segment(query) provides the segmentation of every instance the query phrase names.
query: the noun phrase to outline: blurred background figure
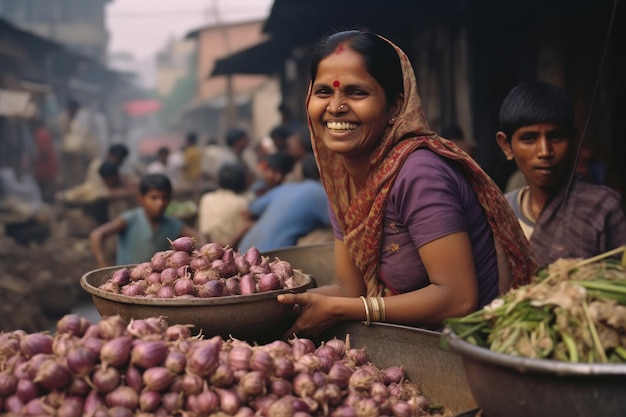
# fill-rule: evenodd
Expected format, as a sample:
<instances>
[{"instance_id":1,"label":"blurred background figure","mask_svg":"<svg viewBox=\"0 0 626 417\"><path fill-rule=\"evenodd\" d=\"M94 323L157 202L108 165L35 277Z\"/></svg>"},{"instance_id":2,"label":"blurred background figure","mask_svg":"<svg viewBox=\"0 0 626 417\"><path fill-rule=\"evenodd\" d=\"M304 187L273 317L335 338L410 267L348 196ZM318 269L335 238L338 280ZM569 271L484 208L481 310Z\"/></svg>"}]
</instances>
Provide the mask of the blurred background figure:
<instances>
[{"instance_id":1,"label":"blurred background figure","mask_svg":"<svg viewBox=\"0 0 626 417\"><path fill-rule=\"evenodd\" d=\"M246 170L239 162L225 164L220 168L218 176L218 186L216 190L205 193L200 200L198 215L198 229L209 241L218 243L223 246L229 245L233 248L240 238L242 233L249 225L245 215L251 197L246 191Z\"/></svg>"},{"instance_id":2,"label":"blurred background figure","mask_svg":"<svg viewBox=\"0 0 626 417\"><path fill-rule=\"evenodd\" d=\"M307 125L302 125L290 135L287 141L287 151L294 161L294 165L292 170L285 178L285 182L303 181L303 173L302 162L305 156L313 153L309 129Z\"/></svg>"},{"instance_id":3,"label":"blurred background figure","mask_svg":"<svg viewBox=\"0 0 626 417\"><path fill-rule=\"evenodd\" d=\"M169 148L165 147L161 147L157 150L156 159L147 165L146 172L149 174L153 174L157 173L161 174L168 175L168 159L170 152Z\"/></svg>"},{"instance_id":4,"label":"blurred background figure","mask_svg":"<svg viewBox=\"0 0 626 417\"><path fill-rule=\"evenodd\" d=\"M284 183L274 188L251 203L248 210L251 218L256 220L242 238L238 246L239 250L243 252L253 246L263 252L285 247L296 245L301 238L318 229L329 227L330 223L328 211L328 202L324 188L319 180L320 176L313 154L309 154L303 160L302 166L304 179L300 182Z\"/></svg>"},{"instance_id":5,"label":"blurred background figure","mask_svg":"<svg viewBox=\"0 0 626 417\"><path fill-rule=\"evenodd\" d=\"M277 125L270 131L269 136L272 141L273 145L273 152L287 151L287 142L291 132L285 125Z\"/></svg>"},{"instance_id":6,"label":"blurred background figure","mask_svg":"<svg viewBox=\"0 0 626 417\"><path fill-rule=\"evenodd\" d=\"M200 147L198 144L198 138L196 132L187 132L185 139L185 144L182 151L184 164L182 171L182 180L180 184L177 188L188 191L192 200L197 201L199 200L201 194L202 182L202 168L201 164L202 152Z\"/></svg>"},{"instance_id":7,"label":"blurred background figure","mask_svg":"<svg viewBox=\"0 0 626 417\"><path fill-rule=\"evenodd\" d=\"M35 178L41 190L43 200L47 202L53 202L54 195L57 190L57 179L59 167L59 157L55 147L52 136L41 118L34 118L31 123L37 153L34 165L34 172Z\"/></svg>"},{"instance_id":8,"label":"blurred background figure","mask_svg":"<svg viewBox=\"0 0 626 417\"><path fill-rule=\"evenodd\" d=\"M249 191L256 197L260 196L282 183L287 175L291 172L294 166L294 160L290 155L283 151L279 151L267 156L260 162L261 178L250 186Z\"/></svg>"},{"instance_id":9,"label":"blurred background figure","mask_svg":"<svg viewBox=\"0 0 626 417\"><path fill-rule=\"evenodd\" d=\"M108 145L108 132L104 115L96 109L85 106L74 99L70 99L62 116L62 127L63 131L62 148L63 167L64 167L63 183L65 187L78 184L85 178L85 174L91 161L102 153Z\"/></svg>"},{"instance_id":10,"label":"blurred background figure","mask_svg":"<svg viewBox=\"0 0 626 417\"><path fill-rule=\"evenodd\" d=\"M253 183L256 178L255 170L257 161L253 161L251 165L250 159L244 158L244 154L250 143L250 139L248 134L245 130L238 128L231 128L226 132L225 141L227 146L228 156L224 155L224 158L219 162L220 169L222 164L229 162L238 162L243 166L246 171L246 189Z\"/></svg>"}]
</instances>

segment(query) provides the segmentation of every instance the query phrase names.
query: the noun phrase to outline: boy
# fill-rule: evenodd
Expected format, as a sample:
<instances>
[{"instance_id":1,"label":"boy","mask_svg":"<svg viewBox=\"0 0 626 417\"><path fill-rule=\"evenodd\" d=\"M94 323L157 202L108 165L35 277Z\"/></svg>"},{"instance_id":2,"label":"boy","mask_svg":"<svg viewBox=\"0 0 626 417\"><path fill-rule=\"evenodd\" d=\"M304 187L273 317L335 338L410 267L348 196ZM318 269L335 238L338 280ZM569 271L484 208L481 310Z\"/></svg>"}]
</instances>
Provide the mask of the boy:
<instances>
[{"instance_id":1,"label":"boy","mask_svg":"<svg viewBox=\"0 0 626 417\"><path fill-rule=\"evenodd\" d=\"M163 214L171 200L172 186L168 178L161 174L148 174L141 179L139 186L139 207L124 212L118 217L94 229L89 236L91 247L99 267L104 267L109 265L105 257L103 246L104 239L116 234L118 238L117 246L116 265L134 264L149 261L156 252L170 249L168 238L173 240L181 236L190 236L195 238L198 245L204 244L205 240L201 234L179 220Z\"/></svg>"},{"instance_id":2,"label":"boy","mask_svg":"<svg viewBox=\"0 0 626 417\"><path fill-rule=\"evenodd\" d=\"M573 103L565 91L554 85L543 82L533 82L518 85L509 92L501 107L500 114L501 130L497 132L496 139L507 159L515 161L519 170L523 173L527 186L508 192L506 196L512 206L531 245L539 267L545 267L559 258L587 258L618 247L626 243L626 223L619 195L610 188L585 182L573 176L576 148L574 138L575 132Z\"/></svg>"}]
</instances>

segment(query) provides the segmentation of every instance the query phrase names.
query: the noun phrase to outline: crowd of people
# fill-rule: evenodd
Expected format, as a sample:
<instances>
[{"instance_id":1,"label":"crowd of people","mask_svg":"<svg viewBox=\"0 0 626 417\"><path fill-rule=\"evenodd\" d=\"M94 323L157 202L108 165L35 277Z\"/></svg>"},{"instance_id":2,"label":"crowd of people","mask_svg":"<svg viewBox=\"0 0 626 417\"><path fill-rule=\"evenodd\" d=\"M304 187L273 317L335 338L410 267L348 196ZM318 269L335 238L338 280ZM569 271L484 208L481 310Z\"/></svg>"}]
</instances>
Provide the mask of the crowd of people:
<instances>
[{"instance_id":1,"label":"crowd of people","mask_svg":"<svg viewBox=\"0 0 626 417\"><path fill-rule=\"evenodd\" d=\"M473 158L477 146L454 124L438 133L431 129L423 111L413 68L403 50L378 34L345 30L322 39L312 51L306 123L277 126L255 147L245 129L231 128L220 143L211 137L201 141L196 132L188 132L182 149L160 148L143 173L123 171L129 149L123 144L112 144L103 157L94 153L99 141L89 144L77 138L84 126L98 121L81 114L75 103L68 107L67 134L72 137L63 149L71 179L84 178L83 182L55 195L60 201L133 199L132 207L101 213L89 239L99 266L144 262L155 252L169 248L168 237L193 236L199 244L211 241L243 251L255 246L262 252L305 243L333 242L337 283L301 293L280 295L279 302L293 305L300 314L287 333L316 335L341 320L381 321L437 329L446 318L461 316L481 308L511 288L526 284L536 271L563 257L587 258L626 245L626 223L621 195L599 181L601 170L581 170L573 102L564 89L550 83L535 81L515 85L502 103L496 141L506 158L517 166L516 183L504 193ZM180 189L188 190L198 207L196 220L191 225L166 213L169 204ZM108 258L103 246L106 238L117 236L116 260ZM90 164L85 164L85 149L90 153ZM83 158L71 153L81 148ZM47 138L40 133L43 149Z\"/></svg>"}]
</instances>

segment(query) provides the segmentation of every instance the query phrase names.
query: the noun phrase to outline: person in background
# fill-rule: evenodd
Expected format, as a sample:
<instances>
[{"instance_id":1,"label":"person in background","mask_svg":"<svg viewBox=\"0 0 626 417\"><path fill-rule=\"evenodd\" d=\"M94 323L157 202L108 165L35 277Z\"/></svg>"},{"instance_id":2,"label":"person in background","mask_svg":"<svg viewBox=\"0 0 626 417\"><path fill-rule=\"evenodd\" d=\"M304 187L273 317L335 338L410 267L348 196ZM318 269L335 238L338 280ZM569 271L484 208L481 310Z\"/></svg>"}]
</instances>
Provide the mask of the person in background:
<instances>
[{"instance_id":1,"label":"person in background","mask_svg":"<svg viewBox=\"0 0 626 417\"><path fill-rule=\"evenodd\" d=\"M287 141L287 152L295 161L294 166L290 173L285 178L285 182L295 182L303 180L302 173L302 161L305 156L313 153L313 150L310 137L310 131L307 125L303 125L291 134Z\"/></svg>"},{"instance_id":2,"label":"person in background","mask_svg":"<svg viewBox=\"0 0 626 417\"><path fill-rule=\"evenodd\" d=\"M89 132L77 122L77 115L82 106L77 100L69 99L66 104L65 110L61 116L62 146L62 161L63 173L62 171L63 186L69 188L77 185L81 183L85 177L90 158L84 151L85 144L91 139L88 136Z\"/></svg>"},{"instance_id":3,"label":"person in background","mask_svg":"<svg viewBox=\"0 0 626 417\"><path fill-rule=\"evenodd\" d=\"M78 201L89 201L104 198L122 198L126 196L134 194L137 185L131 179L123 178L119 173L120 168L128 156L128 148L123 144L113 144L109 148L105 157L99 157L94 159L90 164L85 178L82 184L68 190L57 193L57 199L63 201L69 202ZM107 185L100 173L100 170L104 162L109 162L117 167L119 180L117 186L112 188Z\"/></svg>"},{"instance_id":4,"label":"person in background","mask_svg":"<svg viewBox=\"0 0 626 417\"><path fill-rule=\"evenodd\" d=\"M197 133L193 132L190 132L186 134L183 152L184 166L182 172L182 187L177 188L183 188L191 193L190 198L195 201L199 200L201 193L203 179L202 176L202 151L198 143Z\"/></svg>"},{"instance_id":5,"label":"person in background","mask_svg":"<svg viewBox=\"0 0 626 417\"><path fill-rule=\"evenodd\" d=\"M168 165L168 159L170 152L169 147L161 147L157 150L156 159L149 164L146 169L146 173L151 174L155 174L157 173L167 175L169 178Z\"/></svg>"},{"instance_id":6,"label":"person in background","mask_svg":"<svg viewBox=\"0 0 626 417\"><path fill-rule=\"evenodd\" d=\"M439 328L446 318L463 316L487 304L510 287L528 283L536 270L532 253L512 210L498 187L475 161L450 141L444 140L429 128L417 90L415 75L408 57L389 41L373 33L348 30L329 36L314 47L311 62L311 81L306 102L314 152L331 210L330 218L335 234L336 284L315 288L301 294L280 294L278 302L299 306L300 314L286 334L318 335L326 328L344 320L381 321L418 327Z\"/></svg>"},{"instance_id":7,"label":"person in background","mask_svg":"<svg viewBox=\"0 0 626 417\"><path fill-rule=\"evenodd\" d=\"M580 180L575 173L575 137L574 108L572 100L562 88L546 82L526 82L518 85L511 90L503 101L500 111L500 129L496 134L496 140L507 159L514 160L528 185L507 193L506 197L513 208L536 257L539 267L545 267L559 258L588 258L626 244L626 223L620 196L611 188Z\"/></svg>"},{"instance_id":8,"label":"person in background","mask_svg":"<svg viewBox=\"0 0 626 417\"><path fill-rule=\"evenodd\" d=\"M170 180L163 174L148 174L141 178L139 185L139 207L126 211L114 219L92 230L89 236L90 245L99 267L104 267L112 265L105 255L104 246L105 240L112 236L117 236L117 245L115 265L121 265L134 264L149 261L156 252L170 249L170 243L168 239L173 240L181 236L188 236L193 237L199 246L207 242L201 233L184 224L181 220L165 215L165 211L171 200L172 192L172 186Z\"/></svg>"},{"instance_id":9,"label":"person in background","mask_svg":"<svg viewBox=\"0 0 626 417\"><path fill-rule=\"evenodd\" d=\"M253 168L248 163L244 157L244 153L250 144L250 140L249 136L245 130L238 128L231 128L226 132L225 141L230 155L226 158L224 158L220 165L229 162L238 162L246 169L247 187L251 185L256 178Z\"/></svg>"},{"instance_id":10,"label":"person in background","mask_svg":"<svg viewBox=\"0 0 626 417\"><path fill-rule=\"evenodd\" d=\"M184 164L183 175L183 179L188 182L198 182L201 178L201 151L198 144L197 135L195 132L190 132L186 134L185 145L183 151Z\"/></svg>"},{"instance_id":11,"label":"person in background","mask_svg":"<svg viewBox=\"0 0 626 417\"><path fill-rule=\"evenodd\" d=\"M262 178L258 180L249 187L249 191L257 198L282 183L287 175L291 172L294 166L294 160L290 155L283 151L279 151L265 157L261 164L261 174Z\"/></svg>"},{"instance_id":12,"label":"person in background","mask_svg":"<svg viewBox=\"0 0 626 417\"><path fill-rule=\"evenodd\" d=\"M218 243L223 246L234 247L241 236L241 231L249 226L244 215L250 202L250 197L246 191L246 170L238 163L227 163L221 167L219 172L218 189L205 193L200 200L198 212L198 220L199 230L209 241Z\"/></svg>"},{"instance_id":13,"label":"person in background","mask_svg":"<svg viewBox=\"0 0 626 417\"><path fill-rule=\"evenodd\" d=\"M45 202L53 202L57 186L57 178L59 167L59 158L56 150L54 146L54 142L49 131L41 118L35 118L32 123L33 133L37 152L36 156L34 174L35 178L38 183L42 193L42 197Z\"/></svg>"},{"instance_id":14,"label":"person in background","mask_svg":"<svg viewBox=\"0 0 626 417\"><path fill-rule=\"evenodd\" d=\"M274 188L264 195L255 199L248 208L250 218L254 220L250 228L243 236L239 244L239 251L244 252L253 246L262 252L296 245L299 239L316 229L330 225L328 210L328 202L324 189L319 180L319 172L316 165L314 156L312 154L303 161L303 175L304 179L302 182L284 183Z\"/></svg>"},{"instance_id":15,"label":"person in background","mask_svg":"<svg viewBox=\"0 0 626 417\"><path fill-rule=\"evenodd\" d=\"M216 138L210 137L203 150L202 159L202 170L204 178L215 186L217 185L219 177L219 172L222 165L235 163L239 162L234 153L224 146L219 144Z\"/></svg>"},{"instance_id":16,"label":"person in background","mask_svg":"<svg viewBox=\"0 0 626 417\"><path fill-rule=\"evenodd\" d=\"M273 152L287 152L287 142L289 137L291 133L286 126L282 125L278 125L271 129L269 136L271 138L273 145Z\"/></svg>"}]
</instances>

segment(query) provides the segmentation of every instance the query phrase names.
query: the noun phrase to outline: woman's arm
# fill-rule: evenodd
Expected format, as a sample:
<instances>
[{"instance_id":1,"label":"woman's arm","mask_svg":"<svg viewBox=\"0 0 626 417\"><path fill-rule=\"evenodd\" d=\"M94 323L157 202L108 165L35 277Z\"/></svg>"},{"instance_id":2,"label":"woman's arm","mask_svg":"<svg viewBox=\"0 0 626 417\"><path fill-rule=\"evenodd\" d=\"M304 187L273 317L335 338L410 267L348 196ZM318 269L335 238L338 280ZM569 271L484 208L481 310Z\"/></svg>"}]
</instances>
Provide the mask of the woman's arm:
<instances>
[{"instance_id":1,"label":"woman's arm","mask_svg":"<svg viewBox=\"0 0 626 417\"><path fill-rule=\"evenodd\" d=\"M394 323L416 326L439 327L445 318L463 316L475 310L478 304L478 289L472 249L468 234L464 232L459 232L442 237L426 244L419 248L419 252L429 277L430 285L418 290L407 293L385 298L386 316L386 321Z\"/></svg>"},{"instance_id":2,"label":"woman's arm","mask_svg":"<svg viewBox=\"0 0 626 417\"><path fill-rule=\"evenodd\" d=\"M430 285L418 290L395 296L385 297L385 314L387 322L405 325L436 328L440 326L445 318L461 316L475 310L478 303L477 281L471 245L467 233L459 232L442 237L422 246L419 250L420 255L430 278ZM319 334L327 328L342 320L366 320L366 313L364 303L359 297L365 294L365 286L356 282L355 270L358 271L352 262L347 262L343 257L348 252L342 242L335 242L338 248L337 261L338 284L308 291L302 294L284 294L277 297L280 302L300 305L302 311L299 317L287 334L302 333L314 336Z\"/></svg>"},{"instance_id":3,"label":"woman's arm","mask_svg":"<svg viewBox=\"0 0 626 417\"><path fill-rule=\"evenodd\" d=\"M335 239L334 247L335 267L335 274L336 284L324 286L309 291L331 296L348 297L357 297L366 293L366 289L361 272L356 266L351 258L347 247L343 241Z\"/></svg>"},{"instance_id":4,"label":"woman's arm","mask_svg":"<svg viewBox=\"0 0 626 417\"><path fill-rule=\"evenodd\" d=\"M112 265L107 261L104 252L103 245L106 238L120 232L126 228L126 222L120 217L119 217L97 227L90 232L89 239L91 248L95 258L99 267L104 267Z\"/></svg>"}]
</instances>

